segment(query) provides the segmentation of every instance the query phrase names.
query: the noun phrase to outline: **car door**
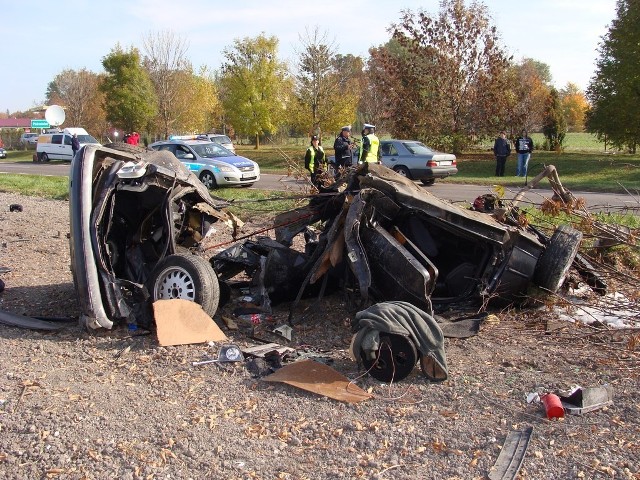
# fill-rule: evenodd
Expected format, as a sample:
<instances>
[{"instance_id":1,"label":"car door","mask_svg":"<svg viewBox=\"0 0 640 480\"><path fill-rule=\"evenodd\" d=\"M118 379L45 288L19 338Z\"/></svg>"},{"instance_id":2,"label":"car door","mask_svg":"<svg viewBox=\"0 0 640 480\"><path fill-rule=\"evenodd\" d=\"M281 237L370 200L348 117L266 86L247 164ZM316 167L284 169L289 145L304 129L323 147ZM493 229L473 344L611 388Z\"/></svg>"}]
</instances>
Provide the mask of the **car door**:
<instances>
[{"instance_id":1,"label":"car door","mask_svg":"<svg viewBox=\"0 0 640 480\"><path fill-rule=\"evenodd\" d=\"M398 153L397 149L393 143L388 141L382 141L380 144L381 156L381 160L382 164L388 167L393 169L397 165L398 157Z\"/></svg>"}]
</instances>

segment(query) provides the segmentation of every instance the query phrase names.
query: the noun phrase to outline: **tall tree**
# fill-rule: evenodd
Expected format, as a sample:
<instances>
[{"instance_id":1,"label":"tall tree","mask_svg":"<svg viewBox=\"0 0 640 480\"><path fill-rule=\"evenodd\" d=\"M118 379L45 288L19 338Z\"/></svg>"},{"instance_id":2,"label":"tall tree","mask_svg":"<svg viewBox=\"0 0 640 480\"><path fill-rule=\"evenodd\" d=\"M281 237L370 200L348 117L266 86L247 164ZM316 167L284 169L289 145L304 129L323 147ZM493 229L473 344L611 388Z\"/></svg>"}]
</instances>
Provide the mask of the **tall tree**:
<instances>
[{"instance_id":1,"label":"tall tree","mask_svg":"<svg viewBox=\"0 0 640 480\"><path fill-rule=\"evenodd\" d=\"M510 60L501 47L496 27L491 24L486 6L473 0L467 8L463 0L442 0L438 16L432 16L423 10L415 14L410 11L403 12L399 23L391 26L393 37L404 50L398 54L388 51L380 59L386 75L390 75L394 81L384 93L390 93L387 105L394 121L394 133L430 140L459 152L475 136L486 136L494 133L496 128L504 122L502 96L506 83L506 73Z\"/></svg>"},{"instance_id":2,"label":"tall tree","mask_svg":"<svg viewBox=\"0 0 640 480\"><path fill-rule=\"evenodd\" d=\"M543 133L546 138L549 150L560 151L567 131L566 122L559 97L558 91L552 87L546 103L546 108L543 127Z\"/></svg>"},{"instance_id":3,"label":"tall tree","mask_svg":"<svg viewBox=\"0 0 640 480\"><path fill-rule=\"evenodd\" d=\"M576 84L569 82L560 92L560 97L562 109L567 122L567 130L571 132L582 132L584 129L585 116L589 106L584 93L579 88Z\"/></svg>"},{"instance_id":4,"label":"tall tree","mask_svg":"<svg viewBox=\"0 0 640 480\"><path fill-rule=\"evenodd\" d=\"M236 131L241 134L255 137L255 149L259 148L260 135L274 133L286 121L285 116L286 104L290 99L292 91L292 81L290 80L286 64L277 59L278 40L275 36L267 37L262 34L254 38L236 39L232 47L228 47L223 50L224 61L220 80L224 92L223 103L228 120Z\"/></svg>"},{"instance_id":5,"label":"tall tree","mask_svg":"<svg viewBox=\"0 0 640 480\"><path fill-rule=\"evenodd\" d=\"M599 139L605 139L620 148L625 147L635 153L637 144L640 140L640 110L637 106L640 102L640 41L640 0L617 0L616 18L612 22L607 33L603 36L599 48L599 57L596 63L596 72L587 89L587 96L592 108L588 111L586 124L587 130L597 135Z\"/></svg>"},{"instance_id":6,"label":"tall tree","mask_svg":"<svg viewBox=\"0 0 640 480\"><path fill-rule=\"evenodd\" d=\"M222 106L218 94L217 88L213 74L205 67L202 66L198 74L191 74L182 82L181 97L184 101L184 114L176 125L182 132L206 132L211 131L214 126L219 126L223 115Z\"/></svg>"},{"instance_id":7,"label":"tall tree","mask_svg":"<svg viewBox=\"0 0 640 480\"><path fill-rule=\"evenodd\" d=\"M517 132L524 128L530 131L541 129L546 109L546 102L550 92L550 84L551 78L549 66L544 63L526 57L521 62L510 67L508 75L509 80L504 92L503 104L505 111L506 121L505 125L511 128L512 133Z\"/></svg>"},{"instance_id":8,"label":"tall tree","mask_svg":"<svg viewBox=\"0 0 640 480\"><path fill-rule=\"evenodd\" d=\"M127 52L123 50L118 44L109 54L101 60L106 73L100 86L101 91L105 94L104 105L107 119L114 127L119 128L127 132L142 130L150 123L156 113L156 100L153 85L146 72L142 67L138 50L132 46Z\"/></svg>"},{"instance_id":9,"label":"tall tree","mask_svg":"<svg viewBox=\"0 0 640 480\"><path fill-rule=\"evenodd\" d=\"M171 31L150 32L143 38L144 56L143 64L146 69L155 89L157 101L158 122L165 137L175 130L175 125L185 113L189 105L185 105L181 100L185 77L192 77L192 68L187 56L188 44L183 38Z\"/></svg>"},{"instance_id":10,"label":"tall tree","mask_svg":"<svg viewBox=\"0 0 640 480\"><path fill-rule=\"evenodd\" d=\"M302 114L301 122L306 126L305 133L312 133L321 136L323 131L336 131L341 126L352 122L355 118L358 95L358 85L346 57L339 56L333 43L328 41L326 33L320 33L317 27L311 31L307 30L304 36L300 36L300 43L302 50L298 52L297 73L295 77L295 95L302 108L298 109Z\"/></svg>"},{"instance_id":11,"label":"tall tree","mask_svg":"<svg viewBox=\"0 0 640 480\"><path fill-rule=\"evenodd\" d=\"M60 104L65 110L65 125L83 127L97 136L102 135L105 124L105 114L101 106L103 99L103 94L99 88L101 80L99 75L84 69L78 71L67 69L57 74L47 87L47 104Z\"/></svg>"}]
</instances>

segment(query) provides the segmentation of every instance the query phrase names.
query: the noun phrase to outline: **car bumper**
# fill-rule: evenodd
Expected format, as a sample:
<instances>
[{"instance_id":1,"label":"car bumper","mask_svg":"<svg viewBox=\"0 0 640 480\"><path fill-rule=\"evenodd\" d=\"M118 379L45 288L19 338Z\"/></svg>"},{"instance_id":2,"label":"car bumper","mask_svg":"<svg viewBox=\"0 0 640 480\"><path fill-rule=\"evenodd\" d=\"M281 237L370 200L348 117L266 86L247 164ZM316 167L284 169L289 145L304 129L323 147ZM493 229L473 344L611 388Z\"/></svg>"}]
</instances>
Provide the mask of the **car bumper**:
<instances>
[{"instance_id":1,"label":"car bumper","mask_svg":"<svg viewBox=\"0 0 640 480\"><path fill-rule=\"evenodd\" d=\"M224 173L216 173L216 181L219 186L234 186L249 185L259 181L260 177L259 174L245 178L239 178L239 175Z\"/></svg>"},{"instance_id":2,"label":"car bumper","mask_svg":"<svg viewBox=\"0 0 640 480\"><path fill-rule=\"evenodd\" d=\"M444 167L440 167L428 168L411 172L415 179L445 178L458 173L458 169L454 166L446 166Z\"/></svg>"}]
</instances>

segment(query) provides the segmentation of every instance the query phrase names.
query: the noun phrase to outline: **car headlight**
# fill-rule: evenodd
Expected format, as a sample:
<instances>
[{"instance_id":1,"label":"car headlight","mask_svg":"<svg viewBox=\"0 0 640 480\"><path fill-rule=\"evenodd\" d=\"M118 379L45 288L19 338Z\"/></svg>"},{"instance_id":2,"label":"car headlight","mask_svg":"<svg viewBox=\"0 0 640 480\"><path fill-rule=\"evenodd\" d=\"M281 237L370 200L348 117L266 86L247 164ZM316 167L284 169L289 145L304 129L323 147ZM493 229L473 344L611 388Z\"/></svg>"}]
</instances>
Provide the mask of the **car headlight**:
<instances>
[{"instance_id":1,"label":"car headlight","mask_svg":"<svg viewBox=\"0 0 640 480\"><path fill-rule=\"evenodd\" d=\"M216 170L219 172L228 173L232 173L234 172L234 168L230 166L216 166Z\"/></svg>"}]
</instances>

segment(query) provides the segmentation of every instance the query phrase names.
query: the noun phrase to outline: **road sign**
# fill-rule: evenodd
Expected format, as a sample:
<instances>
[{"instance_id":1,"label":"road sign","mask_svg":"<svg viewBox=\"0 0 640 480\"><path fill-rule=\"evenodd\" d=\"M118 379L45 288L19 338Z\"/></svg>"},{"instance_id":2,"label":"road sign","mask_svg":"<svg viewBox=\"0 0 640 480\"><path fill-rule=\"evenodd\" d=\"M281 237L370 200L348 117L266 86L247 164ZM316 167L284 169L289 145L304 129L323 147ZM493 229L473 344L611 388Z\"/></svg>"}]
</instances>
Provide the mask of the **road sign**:
<instances>
[{"instance_id":1,"label":"road sign","mask_svg":"<svg viewBox=\"0 0 640 480\"><path fill-rule=\"evenodd\" d=\"M48 121L44 119L32 119L31 122L31 128L50 128L50 125Z\"/></svg>"}]
</instances>

